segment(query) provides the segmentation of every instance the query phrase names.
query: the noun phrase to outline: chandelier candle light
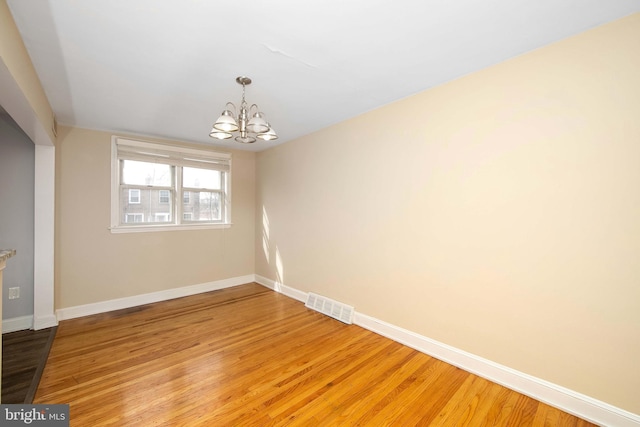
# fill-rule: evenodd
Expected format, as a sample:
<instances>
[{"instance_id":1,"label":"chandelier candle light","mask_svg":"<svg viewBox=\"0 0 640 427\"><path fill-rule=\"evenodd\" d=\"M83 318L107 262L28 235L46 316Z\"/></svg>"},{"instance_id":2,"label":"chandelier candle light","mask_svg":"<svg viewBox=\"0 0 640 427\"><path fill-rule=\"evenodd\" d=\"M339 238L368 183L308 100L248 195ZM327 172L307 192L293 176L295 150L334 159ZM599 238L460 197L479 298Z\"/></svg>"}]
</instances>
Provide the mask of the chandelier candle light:
<instances>
[{"instance_id":1,"label":"chandelier candle light","mask_svg":"<svg viewBox=\"0 0 640 427\"><path fill-rule=\"evenodd\" d=\"M251 78L244 76L240 76L236 78L236 82L242 85L242 99L237 121L233 112L237 112L236 106L230 102L226 104L225 109L214 124L209 136L215 138L222 140L232 138L232 132L239 131L239 136L236 136L235 141L242 143L252 143L256 141L256 138L267 141L279 138L265 119L265 115L261 112L256 104L252 104L249 108L245 100L245 86L251 84ZM233 107L233 111L227 107ZM251 135L255 133L255 137Z\"/></svg>"}]
</instances>

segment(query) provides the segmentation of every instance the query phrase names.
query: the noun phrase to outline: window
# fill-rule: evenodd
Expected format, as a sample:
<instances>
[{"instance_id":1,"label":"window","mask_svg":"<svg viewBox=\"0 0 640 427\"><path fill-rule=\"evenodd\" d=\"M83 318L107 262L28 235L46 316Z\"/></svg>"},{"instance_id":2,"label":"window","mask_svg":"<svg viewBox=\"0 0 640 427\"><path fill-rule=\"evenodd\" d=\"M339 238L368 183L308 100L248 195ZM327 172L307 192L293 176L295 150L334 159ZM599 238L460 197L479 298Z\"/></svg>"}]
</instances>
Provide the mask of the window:
<instances>
[{"instance_id":1,"label":"window","mask_svg":"<svg viewBox=\"0 0 640 427\"><path fill-rule=\"evenodd\" d=\"M231 158L230 154L132 140L116 137L112 138L112 189L111 228L112 232L152 231L180 229L229 227L230 223L230 178Z\"/></svg>"},{"instance_id":2,"label":"window","mask_svg":"<svg viewBox=\"0 0 640 427\"><path fill-rule=\"evenodd\" d=\"M129 203L132 204L139 204L140 202L140 190L136 189L129 189Z\"/></svg>"},{"instance_id":3,"label":"window","mask_svg":"<svg viewBox=\"0 0 640 427\"><path fill-rule=\"evenodd\" d=\"M127 213L125 217L125 222L128 223L137 223L144 222L144 218L142 213Z\"/></svg>"},{"instance_id":4,"label":"window","mask_svg":"<svg viewBox=\"0 0 640 427\"><path fill-rule=\"evenodd\" d=\"M162 204L168 204L170 201L170 192L167 190L160 190L159 193L159 203Z\"/></svg>"}]
</instances>

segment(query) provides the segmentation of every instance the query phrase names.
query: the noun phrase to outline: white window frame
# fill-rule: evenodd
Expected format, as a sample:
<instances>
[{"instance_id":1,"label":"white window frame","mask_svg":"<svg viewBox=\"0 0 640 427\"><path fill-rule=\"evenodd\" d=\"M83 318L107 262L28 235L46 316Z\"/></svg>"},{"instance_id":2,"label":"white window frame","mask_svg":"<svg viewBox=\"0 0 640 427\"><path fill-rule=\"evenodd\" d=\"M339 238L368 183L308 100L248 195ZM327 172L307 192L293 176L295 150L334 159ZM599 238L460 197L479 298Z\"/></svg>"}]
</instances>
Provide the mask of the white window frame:
<instances>
[{"instance_id":1,"label":"white window frame","mask_svg":"<svg viewBox=\"0 0 640 427\"><path fill-rule=\"evenodd\" d=\"M112 233L125 233L182 230L228 228L232 225L231 218L231 154L222 152L156 143L113 136L111 151L111 223L109 228ZM142 225L123 222L123 216L120 204L121 184L121 161L126 159L168 164L174 167L176 176L170 196L173 204L172 223L146 223ZM222 211L223 209L222 221L214 221L208 222L184 220L182 211L183 201L183 191L192 191L182 186L182 168L187 166L207 169L220 170L223 176L221 192L223 196Z\"/></svg>"}]
</instances>

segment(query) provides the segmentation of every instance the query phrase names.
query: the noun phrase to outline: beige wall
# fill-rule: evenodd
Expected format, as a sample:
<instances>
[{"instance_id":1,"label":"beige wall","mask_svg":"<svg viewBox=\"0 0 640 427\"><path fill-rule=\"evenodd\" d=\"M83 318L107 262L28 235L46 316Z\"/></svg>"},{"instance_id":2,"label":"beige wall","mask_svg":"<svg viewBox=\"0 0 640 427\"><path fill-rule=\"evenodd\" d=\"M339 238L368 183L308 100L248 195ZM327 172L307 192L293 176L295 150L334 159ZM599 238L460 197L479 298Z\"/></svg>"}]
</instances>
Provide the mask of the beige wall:
<instances>
[{"instance_id":1,"label":"beige wall","mask_svg":"<svg viewBox=\"0 0 640 427\"><path fill-rule=\"evenodd\" d=\"M232 151L232 227L227 229L114 234L109 232L110 212L111 133L74 128L61 127L56 150L56 231L55 264L56 309L65 308L252 274L254 270L254 211L255 153Z\"/></svg>"},{"instance_id":2,"label":"beige wall","mask_svg":"<svg viewBox=\"0 0 640 427\"><path fill-rule=\"evenodd\" d=\"M24 95L51 141L56 140L53 131L54 122L53 113L35 70L5 0L0 0L0 58L10 73ZM24 131L33 138L29 128ZM11 113L9 106L4 106Z\"/></svg>"},{"instance_id":3,"label":"beige wall","mask_svg":"<svg viewBox=\"0 0 640 427\"><path fill-rule=\"evenodd\" d=\"M640 146L640 13L478 72L300 139L258 154L256 178L256 273L304 291L312 291L355 306L356 310L507 366L640 414L640 369Z\"/></svg>"}]
</instances>

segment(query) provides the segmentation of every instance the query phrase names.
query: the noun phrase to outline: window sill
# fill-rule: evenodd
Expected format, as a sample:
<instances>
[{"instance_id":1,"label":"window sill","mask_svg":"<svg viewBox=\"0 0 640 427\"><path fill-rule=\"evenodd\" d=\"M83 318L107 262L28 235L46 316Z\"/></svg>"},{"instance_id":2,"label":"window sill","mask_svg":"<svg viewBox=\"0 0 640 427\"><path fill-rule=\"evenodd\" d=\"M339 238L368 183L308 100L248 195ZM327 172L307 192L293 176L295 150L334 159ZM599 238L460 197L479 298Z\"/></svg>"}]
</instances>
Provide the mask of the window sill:
<instances>
[{"instance_id":1,"label":"window sill","mask_svg":"<svg viewBox=\"0 0 640 427\"><path fill-rule=\"evenodd\" d=\"M219 229L223 229L230 228L232 224L230 223L223 224L199 224L187 225L183 224L179 225L152 225L130 226L113 226L109 227L110 232L113 234L134 233L149 232L183 231L192 230Z\"/></svg>"}]
</instances>

